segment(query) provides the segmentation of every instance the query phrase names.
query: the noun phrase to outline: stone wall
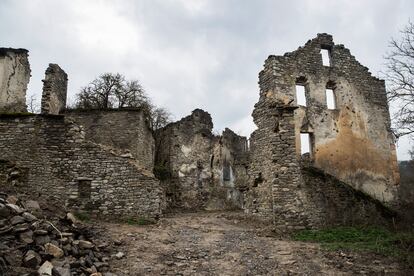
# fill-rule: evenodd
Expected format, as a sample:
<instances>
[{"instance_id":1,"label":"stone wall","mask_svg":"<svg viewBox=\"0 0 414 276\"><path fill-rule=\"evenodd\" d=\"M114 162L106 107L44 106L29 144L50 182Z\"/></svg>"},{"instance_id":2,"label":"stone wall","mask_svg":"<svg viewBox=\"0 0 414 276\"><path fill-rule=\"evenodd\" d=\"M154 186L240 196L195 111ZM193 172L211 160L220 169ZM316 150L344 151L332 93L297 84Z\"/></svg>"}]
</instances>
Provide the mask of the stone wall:
<instances>
[{"instance_id":1,"label":"stone wall","mask_svg":"<svg viewBox=\"0 0 414 276\"><path fill-rule=\"evenodd\" d=\"M139 165L152 173L154 161L154 150L155 152L154 138L142 111L138 109L122 109L120 110L74 110L66 113L65 116L82 125L85 132L85 138L93 142L107 146L119 151L120 155L131 156L136 159Z\"/></svg>"},{"instance_id":2,"label":"stone wall","mask_svg":"<svg viewBox=\"0 0 414 276\"><path fill-rule=\"evenodd\" d=\"M1 159L11 162L17 167L28 173L26 184L14 186L21 192L30 192L33 197L49 197L61 199L71 208L87 211L93 214L119 218L124 217L145 217L154 218L160 216L162 197L159 181L153 177L153 175L140 169L132 158L121 156L103 146L94 143L85 138L85 133L80 126L61 115L2 115L0 117L0 153Z\"/></svg>"},{"instance_id":3,"label":"stone wall","mask_svg":"<svg viewBox=\"0 0 414 276\"><path fill-rule=\"evenodd\" d=\"M236 158L236 148L241 157L247 149L247 141L245 137L240 137L227 128L223 136L216 136L212 134L213 125L210 114L197 108L188 116L157 131L156 136L156 161L155 166L157 174L161 178L166 191L167 199L169 208L179 207L189 209L224 209L242 206L242 198L237 181L244 171L242 158ZM239 160L237 164L234 160Z\"/></svg>"},{"instance_id":4,"label":"stone wall","mask_svg":"<svg viewBox=\"0 0 414 276\"><path fill-rule=\"evenodd\" d=\"M251 136L249 174L251 175L251 181L244 194L245 198L245 212L257 216L266 221L272 222L279 231L289 231L310 228L319 228L342 225L383 225L389 223L396 214L385 206L379 201L315 167L308 156L297 159L295 144L296 139L295 130L295 107L284 105L280 102L259 102L255 107L253 115L258 128Z\"/></svg>"},{"instance_id":5,"label":"stone wall","mask_svg":"<svg viewBox=\"0 0 414 276\"><path fill-rule=\"evenodd\" d=\"M384 82L372 76L366 67L362 66L343 45L334 45L331 35L319 34L316 38L308 41L304 46L293 52L280 56L271 56L266 60L264 68L260 75L260 102L273 101L277 100L286 105L297 106L295 113L296 154L299 159L301 156L300 133L309 133L311 140L311 157L315 166L360 190L389 205L393 205L397 200L397 187L399 178L394 141L390 128L390 120L386 98ZM306 106L298 105L295 90L295 84L304 85L306 92ZM336 108L328 110L325 92L327 88L334 90ZM321 49L327 49L330 56L330 66L322 65Z\"/></svg>"},{"instance_id":6,"label":"stone wall","mask_svg":"<svg viewBox=\"0 0 414 276\"><path fill-rule=\"evenodd\" d=\"M26 93L28 82L29 84L31 70L28 60L28 51L24 49L0 48L0 112L26 112Z\"/></svg>"},{"instance_id":7,"label":"stone wall","mask_svg":"<svg viewBox=\"0 0 414 276\"><path fill-rule=\"evenodd\" d=\"M387 208L379 201L353 188L347 184L328 174L318 169L303 162L301 168L302 177L304 182L303 189L306 194L307 206L307 210L311 210L307 227L315 227L320 228L344 225L348 226L353 225L379 225L383 226L391 224L393 218L397 216L395 212Z\"/></svg>"},{"instance_id":8,"label":"stone wall","mask_svg":"<svg viewBox=\"0 0 414 276\"><path fill-rule=\"evenodd\" d=\"M249 169L250 178L250 184L245 194L245 198L246 202L245 207L246 212L260 217L264 220L268 220L278 224L287 224L297 226L303 225L308 219L303 208L304 196L300 191L300 187L302 183L299 164L295 154L294 111L295 107L286 106L277 102L261 101L255 105L255 109L253 113L254 121L259 128L252 133L250 140L250 157L251 161Z\"/></svg>"},{"instance_id":9,"label":"stone wall","mask_svg":"<svg viewBox=\"0 0 414 276\"><path fill-rule=\"evenodd\" d=\"M400 171L401 181L399 188L399 195L401 204L400 211L401 215L406 219L406 221L412 225L414 225L414 159L406 161L400 161L399 164Z\"/></svg>"},{"instance_id":10,"label":"stone wall","mask_svg":"<svg viewBox=\"0 0 414 276\"><path fill-rule=\"evenodd\" d=\"M296 51L282 56L269 56L259 76L260 96L252 115L258 129L252 133L250 141L250 163L248 171L250 182L244 194L246 212L273 222L278 229L289 229L316 228L328 225L347 225L355 223L381 223L386 220L387 208L381 204L394 205L396 198L395 192L398 175L394 170L396 162L393 142L389 128L389 118L383 82L372 77L367 70L358 63L343 46L333 44L331 35L322 34ZM301 155L300 132L310 133L311 150L309 154ZM298 105L295 90L295 84L305 84L307 107ZM336 109L330 110L326 108L325 89L333 87L336 98ZM329 48L331 53L331 66L323 66L320 52L321 48ZM305 161L312 170L307 170L301 164Z\"/></svg>"},{"instance_id":11,"label":"stone wall","mask_svg":"<svg viewBox=\"0 0 414 276\"><path fill-rule=\"evenodd\" d=\"M66 73L56 64L50 64L45 73L45 78L43 81L43 88L41 106L41 114L59 114L66 108L67 86L68 78Z\"/></svg>"}]
</instances>

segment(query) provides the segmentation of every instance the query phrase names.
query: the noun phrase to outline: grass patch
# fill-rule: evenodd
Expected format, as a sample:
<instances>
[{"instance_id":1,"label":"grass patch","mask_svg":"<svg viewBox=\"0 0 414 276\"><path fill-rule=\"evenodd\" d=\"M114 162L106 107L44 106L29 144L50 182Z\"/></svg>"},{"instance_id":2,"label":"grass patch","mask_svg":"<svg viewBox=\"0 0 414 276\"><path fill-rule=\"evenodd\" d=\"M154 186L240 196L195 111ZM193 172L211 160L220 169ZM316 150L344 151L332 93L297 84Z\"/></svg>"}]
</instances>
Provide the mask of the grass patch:
<instances>
[{"instance_id":1,"label":"grass patch","mask_svg":"<svg viewBox=\"0 0 414 276\"><path fill-rule=\"evenodd\" d=\"M412 267L414 266L414 232L396 232L381 228L376 228L370 227L366 228L350 227L338 227L336 228L332 228L320 230L304 230L293 234L293 239L299 241L316 242L321 243L322 247L331 250L345 249L357 251L364 251L378 253L387 256L393 256L407 263Z\"/></svg>"},{"instance_id":2,"label":"grass patch","mask_svg":"<svg viewBox=\"0 0 414 276\"><path fill-rule=\"evenodd\" d=\"M141 225L139 226L155 224L155 221L151 219L143 218L129 218L125 220L125 224L126 223L129 225Z\"/></svg>"}]
</instances>

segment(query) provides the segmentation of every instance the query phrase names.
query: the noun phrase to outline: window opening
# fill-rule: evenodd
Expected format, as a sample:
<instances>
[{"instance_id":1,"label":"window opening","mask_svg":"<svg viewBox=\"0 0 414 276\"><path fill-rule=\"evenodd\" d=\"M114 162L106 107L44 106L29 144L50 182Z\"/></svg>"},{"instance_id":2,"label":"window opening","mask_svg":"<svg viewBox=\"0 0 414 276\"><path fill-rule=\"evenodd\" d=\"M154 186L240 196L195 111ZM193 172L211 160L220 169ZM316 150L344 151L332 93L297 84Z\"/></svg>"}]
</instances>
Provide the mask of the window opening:
<instances>
[{"instance_id":1,"label":"window opening","mask_svg":"<svg viewBox=\"0 0 414 276\"><path fill-rule=\"evenodd\" d=\"M307 106L306 99L305 86L303 85L296 85L296 95L297 105L304 106L306 107Z\"/></svg>"},{"instance_id":2,"label":"window opening","mask_svg":"<svg viewBox=\"0 0 414 276\"><path fill-rule=\"evenodd\" d=\"M91 180L78 180L78 194L79 198L90 199L91 195Z\"/></svg>"},{"instance_id":3,"label":"window opening","mask_svg":"<svg viewBox=\"0 0 414 276\"><path fill-rule=\"evenodd\" d=\"M336 109L336 104L334 90L332 89L326 89L326 100L327 108L330 109Z\"/></svg>"},{"instance_id":4,"label":"window opening","mask_svg":"<svg viewBox=\"0 0 414 276\"><path fill-rule=\"evenodd\" d=\"M325 66L331 66L330 55L330 51L327 49L321 49L322 60L322 64Z\"/></svg>"},{"instance_id":5,"label":"window opening","mask_svg":"<svg viewBox=\"0 0 414 276\"><path fill-rule=\"evenodd\" d=\"M311 147L310 134L308 133L300 133L300 141L301 151L301 155L312 152L311 151Z\"/></svg>"}]
</instances>

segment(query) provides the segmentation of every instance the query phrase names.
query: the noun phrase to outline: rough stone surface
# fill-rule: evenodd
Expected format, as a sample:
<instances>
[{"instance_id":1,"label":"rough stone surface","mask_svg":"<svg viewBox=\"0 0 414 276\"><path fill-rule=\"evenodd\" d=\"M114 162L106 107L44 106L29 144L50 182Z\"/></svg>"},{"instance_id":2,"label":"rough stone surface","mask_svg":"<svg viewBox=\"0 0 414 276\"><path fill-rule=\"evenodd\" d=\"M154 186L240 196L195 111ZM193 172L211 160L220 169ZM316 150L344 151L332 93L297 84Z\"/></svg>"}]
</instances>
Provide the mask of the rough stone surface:
<instances>
[{"instance_id":1,"label":"rough stone surface","mask_svg":"<svg viewBox=\"0 0 414 276\"><path fill-rule=\"evenodd\" d=\"M57 276L71 276L90 275L94 273L111 271L107 261L119 250L112 250L112 240L102 236L101 233L107 230L80 222L75 225L65 217L65 209L61 201L56 201L40 201L43 214L42 219L36 219L30 223L17 224L13 226L11 222L16 217L10 212L6 217L0 221L0 275L18 276L23 275L40 275L36 272ZM30 212L22 205L24 194L19 194L17 203L23 209L25 214ZM0 202L9 204L7 193L0 193ZM22 235L25 235L30 232L30 241L22 240ZM36 237L36 243L33 242L32 236ZM6 204L8 210L12 208ZM9 230L5 231L6 226Z\"/></svg>"},{"instance_id":2,"label":"rough stone surface","mask_svg":"<svg viewBox=\"0 0 414 276\"><path fill-rule=\"evenodd\" d=\"M28 51L24 49L0 48L0 112L26 112L26 93L31 71L28 59Z\"/></svg>"},{"instance_id":3,"label":"rough stone surface","mask_svg":"<svg viewBox=\"0 0 414 276\"><path fill-rule=\"evenodd\" d=\"M85 138L94 142L120 150L120 154L127 157L129 153L137 162L140 166L150 171L153 171L154 161L154 139L143 112L138 109L123 109L119 110L78 110L65 113L67 117L82 125L85 132Z\"/></svg>"},{"instance_id":4,"label":"rough stone surface","mask_svg":"<svg viewBox=\"0 0 414 276\"><path fill-rule=\"evenodd\" d=\"M52 274L53 265L49 261L45 261L40 267L38 270L38 273L42 276L49 275L51 276Z\"/></svg>"},{"instance_id":5,"label":"rough stone surface","mask_svg":"<svg viewBox=\"0 0 414 276\"><path fill-rule=\"evenodd\" d=\"M41 106L41 113L46 114L60 114L64 110L66 106L67 90L67 86L68 78L66 73L56 64L50 64L45 73L45 78L43 81L43 88Z\"/></svg>"},{"instance_id":6,"label":"rough stone surface","mask_svg":"<svg viewBox=\"0 0 414 276\"><path fill-rule=\"evenodd\" d=\"M200 109L196 109L188 116L157 131L156 135L156 157L155 172L162 179L162 183L166 190L167 207L182 207L188 209L198 208L207 209L224 209L230 207L242 207L241 193L237 184L244 176L246 170L243 166L242 161L247 154L247 139L237 135L229 129L225 129L222 136L216 136L212 134L213 123L210 114Z\"/></svg>"},{"instance_id":7,"label":"rough stone surface","mask_svg":"<svg viewBox=\"0 0 414 276\"><path fill-rule=\"evenodd\" d=\"M260 98L259 103L274 102L297 107L294 114L296 155L300 159L300 133L305 132L311 135L311 157L315 166L335 176L341 180L391 206L397 199L397 186L399 179L394 140L390 128L390 118L387 103L384 81L373 77L366 67L362 66L343 45L335 45L330 34L319 34L316 38L308 41L304 46L293 52L287 53L283 56L269 56L262 71L259 76L260 82ZM295 93L295 84L305 85L307 106L298 105ZM336 109L327 109L325 89L332 88L335 95ZM330 66L322 66L321 49L328 49L330 53Z\"/></svg>"},{"instance_id":8,"label":"rough stone surface","mask_svg":"<svg viewBox=\"0 0 414 276\"><path fill-rule=\"evenodd\" d=\"M24 266L31 268L35 268L40 264L41 260L41 259L40 255L36 252L32 250L29 250L25 255L23 261Z\"/></svg>"},{"instance_id":9,"label":"rough stone surface","mask_svg":"<svg viewBox=\"0 0 414 276\"><path fill-rule=\"evenodd\" d=\"M64 253L62 249L55 245L51 243L47 243L43 246L45 247L45 251L46 253L51 255L56 258L60 258L60 257L64 256Z\"/></svg>"},{"instance_id":10,"label":"rough stone surface","mask_svg":"<svg viewBox=\"0 0 414 276\"><path fill-rule=\"evenodd\" d=\"M307 42L305 46L283 56L271 56L266 60L264 68L259 76L260 98L253 112L254 121L258 128L251 136L250 145L250 186L245 194L246 212L255 214L265 219L272 220L279 228L292 229L306 227L320 227L324 224L339 224L338 220L328 214L345 215L342 224L349 223L348 216L355 216L355 220L363 221L367 217L372 217L366 223L372 222L382 217L383 208L376 209L376 204L365 197L357 197L358 191L369 195L381 202L390 206L395 204L398 179L395 150L390 130L390 122L383 81L376 79L341 45L334 45L331 35L319 34L316 38ZM301 157L300 132L310 133L311 139L311 153ZM295 84L305 84L307 106L298 106L295 91ZM336 109L328 110L326 104L325 89L332 87L336 96ZM308 166L321 170L330 177L323 177L319 174L313 175L301 168L301 159L310 161ZM331 66L322 66L321 48L329 48L331 57ZM338 200L342 204L335 204Z\"/></svg>"},{"instance_id":11,"label":"rough stone surface","mask_svg":"<svg viewBox=\"0 0 414 276\"><path fill-rule=\"evenodd\" d=\"M6 163L0 167L7 171L0 173L6 177L0 183L5 185L2 189L7 190L13 180L11 173L17 170L22 180L13 188L32 193L32 195L62 199L67 204L78 210L87 211L93 214L106 216L147 217L154 218L160 216L161 194L159 183L152 174L142 170L133 162L99 145L85 139L85 134L78 125L66 119L62 116L40 115L21 116L17 115L3 115L0 119L0 150L2 158L14 163L14 166Z\"/></svg>"}]
</instances>

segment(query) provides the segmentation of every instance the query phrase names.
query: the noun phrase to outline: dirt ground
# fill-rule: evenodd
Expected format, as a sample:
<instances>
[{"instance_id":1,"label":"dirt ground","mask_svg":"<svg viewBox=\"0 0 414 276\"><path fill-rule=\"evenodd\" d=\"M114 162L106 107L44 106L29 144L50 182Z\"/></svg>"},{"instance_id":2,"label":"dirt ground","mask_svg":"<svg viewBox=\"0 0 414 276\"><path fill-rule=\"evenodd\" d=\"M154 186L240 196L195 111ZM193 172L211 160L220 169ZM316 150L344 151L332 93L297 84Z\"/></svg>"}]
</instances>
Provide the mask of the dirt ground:
<instances>
[{"instance_id":1,"label":"dirt ground","mask_svg":"<svg viewBox=\"0 0 414 276\"><path fill-rule=\"evenodd\" d=\"M112 272L119 276L124 275L362 275L410 275L409 271L405 270L394 260L373 254L328 251L320 248L317 244L292 241L270 235L270 231L264 226L252 221L248 221L239 213L197 213L177 214L160 220L158 224L145 226L109 223L105 224L106 232L118 245L116 250L125 254L121 259L114 258L111 262Z\"/></svg>"}]
</instances>

